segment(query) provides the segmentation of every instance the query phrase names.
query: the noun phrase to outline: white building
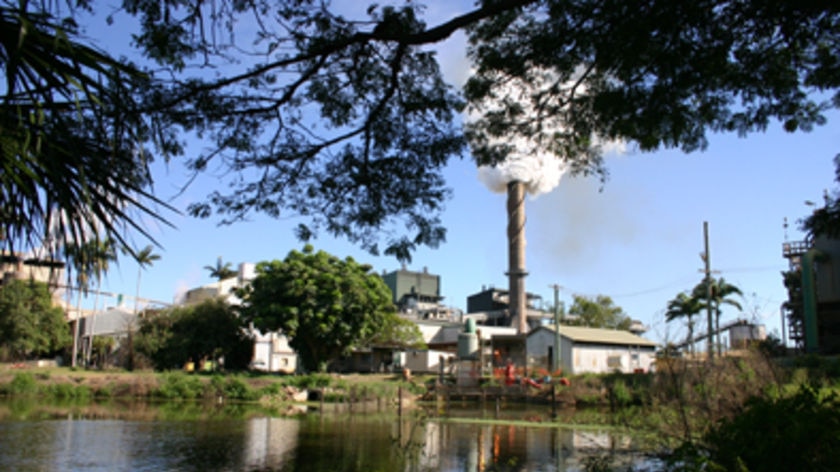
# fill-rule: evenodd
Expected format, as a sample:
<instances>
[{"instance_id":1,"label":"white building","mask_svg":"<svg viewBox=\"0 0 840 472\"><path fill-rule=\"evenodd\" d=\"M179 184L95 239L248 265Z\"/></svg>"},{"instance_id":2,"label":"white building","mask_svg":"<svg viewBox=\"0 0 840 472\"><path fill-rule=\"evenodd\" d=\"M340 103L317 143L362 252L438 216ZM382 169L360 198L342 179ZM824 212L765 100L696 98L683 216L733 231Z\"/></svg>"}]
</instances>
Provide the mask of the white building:
<instances>
[{"instance_id":1,"label":"white building","mask_svg":"<svg viewBox=\"0 0 840 472\"><path fill-rule=\"evenodd\" d=\"M649 371L655 360L656 343L631 333L629 331L567 326L560 325L560 364L564 374L601 373L621 372L626 373ZM555 346L555 331L554 325L540 327L530 332L527 337L526 346L529 367L540 367L548 369L552 365Z\"/></svg>"}]
</instances>

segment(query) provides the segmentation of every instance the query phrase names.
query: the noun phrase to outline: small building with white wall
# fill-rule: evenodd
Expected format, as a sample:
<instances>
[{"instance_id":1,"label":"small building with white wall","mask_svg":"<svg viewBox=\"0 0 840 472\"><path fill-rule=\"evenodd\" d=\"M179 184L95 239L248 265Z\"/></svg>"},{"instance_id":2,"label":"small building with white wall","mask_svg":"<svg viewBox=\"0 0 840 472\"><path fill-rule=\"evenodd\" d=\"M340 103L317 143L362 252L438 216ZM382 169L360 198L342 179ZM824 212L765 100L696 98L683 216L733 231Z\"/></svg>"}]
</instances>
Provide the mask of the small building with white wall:
<instances>
[{"instance_id":1,"label":"small building with white wall","mask_svg":"<svg viewBox=\"0 0 840 472\"><path fill-rule=\"evenodd\" d=\"M628 331L581 327L565 326L560 325L560 365L564 374L597 373L608 373L617 372L628 373L649 371L655 360L656 343ZM529 367L549 369L553 363L556 333L553 325L536 328L529 333L526 340L526 348Z\"/></svg>"}]
</instances>

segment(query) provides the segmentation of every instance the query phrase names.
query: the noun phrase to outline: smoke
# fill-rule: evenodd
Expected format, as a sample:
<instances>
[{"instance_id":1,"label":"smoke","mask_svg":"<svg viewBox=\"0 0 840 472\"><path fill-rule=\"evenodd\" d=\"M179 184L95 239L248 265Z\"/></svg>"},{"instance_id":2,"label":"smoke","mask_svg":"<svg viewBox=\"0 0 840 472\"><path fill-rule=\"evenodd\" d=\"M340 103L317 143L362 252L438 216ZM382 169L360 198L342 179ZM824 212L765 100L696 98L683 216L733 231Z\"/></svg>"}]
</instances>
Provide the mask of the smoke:
<instances>
[{"instance_id":1,"label":"smoke","mask_svg":"<svg viewBox=\"0 0 840 472\"><path fill-rule=\"evenodd\" d=\"M499 193L504 192L508 183L518 181L524 183L527 192L533 196L548 193L558 186L563 176L570 167L567 161L586 162L598 162L605 153L625 153L624 142L607 141L594 134L588 137L587 144L581 145L579 139L574 139L567 125L571 110L567 104L586 94L586 86L578 80L582 70L563 84L552 71L530 70L525 78L503 80L504 86L494 91L492 97L479 104L473 104L467 119L467 124L473 149L494 154L505 151L507 159L493 166L478 166L478 179L492 191Z\"/></svg>"},{"instance_id":2,"label":"smoke","mask_svg":"<svg viewBox=\"0 0 840 472\"><path fill-rule=\"evenodd\" d=\"M565 164L556 157L542 154L537 154L533 156L511 156L505 161L494 167L488 166L478 166L478 179L492 191L498 193L504 193L509 182L518 181L523 183L527 192L534 196L549 192L558 185L566 169Z\"/></svg>"}]
</instances>

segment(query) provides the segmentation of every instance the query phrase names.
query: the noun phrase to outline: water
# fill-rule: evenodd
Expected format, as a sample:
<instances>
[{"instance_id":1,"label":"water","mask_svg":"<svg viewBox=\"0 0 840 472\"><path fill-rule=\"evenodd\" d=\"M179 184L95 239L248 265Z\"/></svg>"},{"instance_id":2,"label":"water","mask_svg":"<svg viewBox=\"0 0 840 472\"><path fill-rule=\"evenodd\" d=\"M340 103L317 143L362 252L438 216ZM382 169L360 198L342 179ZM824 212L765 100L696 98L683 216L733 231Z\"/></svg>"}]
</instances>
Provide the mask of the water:
<instances>
[{"instance_id":1,"label":"water","mask_svg":"<svg viewBox=\"0 0 840 472\"><path fill-rule=\"evenodd\" d=\"M0 420L0 470L33 471L315 471L580 471L585 458L612 452L617 464L646 464L633 437L603 431L498 423L401 418L372 414L309 414L293 418L286 417L225 415L214 412L196 415L189 419L178 419L171 413L158 414L155 408L146 409L139 417L125 410L119 419L91 419L91 414L74 412L58 415L32 415L23 420L9 417Z\"/></svg>"}]
</instances>

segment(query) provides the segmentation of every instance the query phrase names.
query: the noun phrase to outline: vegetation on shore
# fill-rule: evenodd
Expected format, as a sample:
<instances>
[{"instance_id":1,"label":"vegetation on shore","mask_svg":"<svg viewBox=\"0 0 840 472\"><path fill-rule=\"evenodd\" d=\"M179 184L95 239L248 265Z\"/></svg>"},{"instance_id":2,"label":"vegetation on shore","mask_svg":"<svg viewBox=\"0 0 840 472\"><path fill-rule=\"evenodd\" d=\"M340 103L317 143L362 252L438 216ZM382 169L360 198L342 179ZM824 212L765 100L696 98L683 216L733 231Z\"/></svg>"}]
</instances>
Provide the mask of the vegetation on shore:
<instances>
[{"instance_id":1,"label":"vegetation on shore","mask_svg":"<svg viewBox=\"0 0 840 472\"><path fill-rule=\"evenodd\" d=\"M625 375L619 374L570 376L571 385L555 390L558 404L578 407L573 419L561 408L556 418L522 418L526 421L555 424L577 421L631 429L657 438L669 470L787 470L782 465L807 464L810 470L840 470L840 459L820 452L809 445L840 446L840 360L808 356L781 361L753 353L740 357L721 358L709 363L670 358L657 363L657 373ZM53 399L156 399L194 404L201 400L227 405L251 403L283 414L285 406L303 402L355 404L364 401L376 401L386 408L395 407L400 389L407 397L419 398L437 383L435 377L416 377L410 382L397 375L350 375L318 374L291 376L197 373L108 372L80 371L65 368L43 369L0 368L0 395L11 397L45 397ZM549 401L551 388L533 389L528 401ZM317 397L300 395L306 391L317 392Z\"/></svg>"}]
</instances>

